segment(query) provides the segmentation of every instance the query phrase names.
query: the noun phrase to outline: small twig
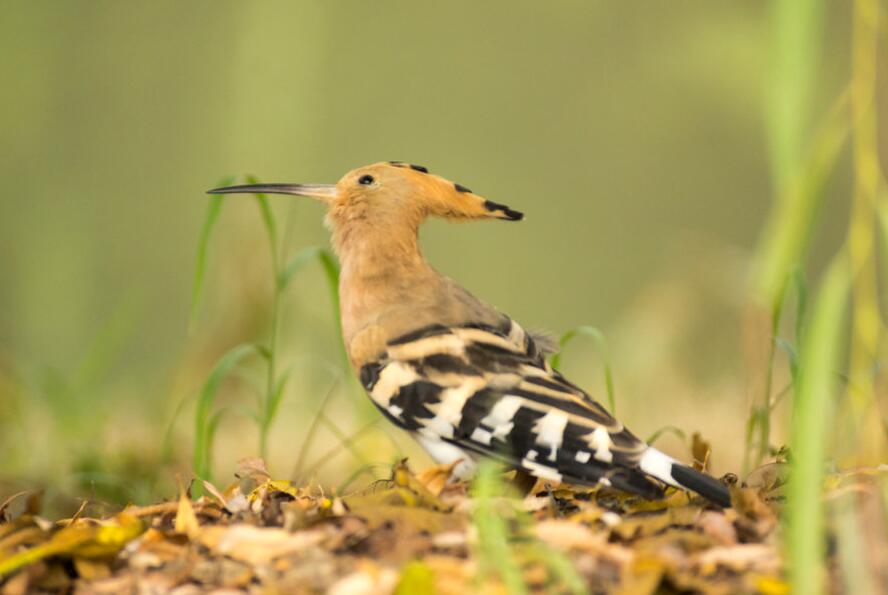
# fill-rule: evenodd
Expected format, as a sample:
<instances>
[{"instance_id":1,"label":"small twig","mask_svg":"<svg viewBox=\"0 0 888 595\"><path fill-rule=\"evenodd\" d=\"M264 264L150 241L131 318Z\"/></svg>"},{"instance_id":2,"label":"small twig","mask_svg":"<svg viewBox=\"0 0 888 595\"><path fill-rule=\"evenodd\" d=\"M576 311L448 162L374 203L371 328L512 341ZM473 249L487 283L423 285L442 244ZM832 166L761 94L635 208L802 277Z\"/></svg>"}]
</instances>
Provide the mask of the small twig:
<instances>
[{"instance_id":1,"label":"small twig","mask_svg":"<svg viewBox=\"0 0 888 595\"><path fill-rule=\"evenodd\" d=\"M123 511L137 517L141 517L176 513L179 506L178 500L175 501L165 502L152 505L142 506L129 506ZM213 512L209 512L215 508L218 508L218 504L214 502L203 502L197 501L192 503L195 511L212 516L218 516Z\"/></svg>"},{"instance_id":2,"label":"small twig","mask_svg":"<svg viewBox=\"0 0 888 595\"><path fill-rule=\"evenodd\" d=\"M376 418L355 432L350 436L327 451L312 465L303 473L307 476L311 475L327 462L331 458L340 452L344 448L348 447L363 434L372 429L381 418Z\"/></svg>"},{"instance_id":3,"label":"small twig","mask_svg":"<svg viewBox=\"0 0 888 595\"><path fill-rule=\"evenodd\" d=\"M333 382L325 394L319 407L317 412L312 421L305 439L303 442L298 455L294 470L291 476L295 477L301 470L311 444L318 428L321 416L327 404L335 389L339 384L340 378L336 377Z\"/></svg>"}]
</instances>

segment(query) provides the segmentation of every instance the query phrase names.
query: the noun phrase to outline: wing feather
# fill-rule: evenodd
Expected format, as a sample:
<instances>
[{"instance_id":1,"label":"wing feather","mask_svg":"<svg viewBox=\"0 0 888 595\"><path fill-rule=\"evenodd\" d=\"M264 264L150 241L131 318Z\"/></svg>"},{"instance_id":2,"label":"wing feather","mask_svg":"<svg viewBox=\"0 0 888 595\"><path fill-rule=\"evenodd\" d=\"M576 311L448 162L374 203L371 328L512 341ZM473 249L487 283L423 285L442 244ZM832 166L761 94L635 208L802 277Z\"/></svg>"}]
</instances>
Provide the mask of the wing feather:
<instances>
[{"instance_id":1,"label":"wing feather","mask_svg":"<svg viewBox=\"0 0 888 595\"><path fill-rule=\"evenodd\" d=\"M492 456L521 467L539 477L585 484L603 483L650 497L658 496L660 488L637 469L645 444L627 430L590 396L551 369L533 337L508 318L502 327L471 325L449 328L438 325L422 328L389 341L385 352L361 369L360 379L376 405L392 420L405 429L443 440L476 453Z\"/></svg>"}]
</instances>

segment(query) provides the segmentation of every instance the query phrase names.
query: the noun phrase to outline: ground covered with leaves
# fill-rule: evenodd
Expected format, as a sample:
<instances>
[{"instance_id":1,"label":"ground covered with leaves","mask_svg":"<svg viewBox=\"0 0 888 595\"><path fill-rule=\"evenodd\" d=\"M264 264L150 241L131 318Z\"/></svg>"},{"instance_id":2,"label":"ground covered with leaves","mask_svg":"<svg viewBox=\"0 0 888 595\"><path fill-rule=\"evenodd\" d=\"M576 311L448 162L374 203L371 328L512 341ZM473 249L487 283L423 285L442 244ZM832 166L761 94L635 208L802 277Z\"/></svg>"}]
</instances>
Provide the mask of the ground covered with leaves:
<instances>
[{"instance_id":1,"label":"ground covered with leaves","mask_svg":"<svg viewBox=\"0 0 888 595\"><path fill-rule=\"evenodd\" d=\"M663 501L645 501L610 490L523 483L520 477L495 471L484 474L471 486L447 481L451 469L441 465L414 475L404 461L393 467L391 478L347 495L326 494L317 484L300 486L272 478L259 458L242 460L233 483L222 491L207 482L193 483L190 491L203 493L195 499L184 486L178 500L142 507L130 506L113 516L97 519L82 514L55 522L41 518L37 494L15 495L0 505L0 593L7 595L30 592L61 593L332 593L337 594L511 592L606 593L788 593L779 543L784 464L772 462L740 482L728 475L734 506L723 511L681 491L670 491ZM828 500L855 499L857 509L875 517L869 527L884 527L885 509L876 483L886 469L869 469L832 477ZM884 562L888 559L888 541L879 529L865 536L864 562L888 583Z\"/></svg>"}]
</instances>

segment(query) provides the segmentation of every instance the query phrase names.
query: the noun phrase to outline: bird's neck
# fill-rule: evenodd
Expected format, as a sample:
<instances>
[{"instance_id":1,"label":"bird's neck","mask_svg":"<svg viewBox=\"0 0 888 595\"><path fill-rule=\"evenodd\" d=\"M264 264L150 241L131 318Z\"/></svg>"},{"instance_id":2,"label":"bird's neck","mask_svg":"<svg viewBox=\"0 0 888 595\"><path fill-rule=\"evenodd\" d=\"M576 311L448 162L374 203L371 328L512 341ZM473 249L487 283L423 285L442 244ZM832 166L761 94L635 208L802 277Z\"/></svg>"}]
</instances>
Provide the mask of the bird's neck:
<instances>
[{"instance_id":1,"label":"bird's neck","mask_svg":"<svg viewBox=\"0 0 888 595\"><path fill-rule=\"evenodd\" d=\"M417 226L402 224L393 224L363 222L335 229L333 235L333 244L341 263L343 272L356 279L366 280L381 276L413 274L430 267L420 251Z\"/></svg>"},{"instance_id":2,"label":"bird's neck","mask_svg":"<svg viewBox=\"0 0 888 595\"><path fill-rule=\"evenodd\" d=\"M355 334L368 325L374 323L382 314L400 306L409 304L414 297L425 292L417 288L436 284L439 276L430 266L422 255L419 245L417 226L404 223L373 223L361 221L345 227L338 227L333 229L333 242L341 263L339 294L344 337L347 346Z\"/></svg>"}]
</instances>

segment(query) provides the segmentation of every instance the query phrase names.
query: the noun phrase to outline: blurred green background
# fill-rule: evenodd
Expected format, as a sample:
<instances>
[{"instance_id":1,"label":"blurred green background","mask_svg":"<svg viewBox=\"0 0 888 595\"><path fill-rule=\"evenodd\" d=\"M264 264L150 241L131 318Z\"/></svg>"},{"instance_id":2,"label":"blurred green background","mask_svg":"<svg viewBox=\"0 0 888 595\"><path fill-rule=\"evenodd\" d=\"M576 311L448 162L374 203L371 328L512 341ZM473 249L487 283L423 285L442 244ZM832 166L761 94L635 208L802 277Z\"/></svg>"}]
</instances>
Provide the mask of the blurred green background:
<instances>
[{"instance_id":1,"label":"blurred green background","mask_svg":"<svg viewBox=\"0 0 888 595\"><path fill-rule=\"evenodd\" d=\"M528 326L560 333L581 324L595 324L608 336L620 417L643 438L669 424L712 440L715 472L737 471L743 457L745 424L751 401L749 357L744 351L750 259L772 204L775 186L769 164L766 114L774 55L769 2L622 3L609 1L507 2L207 2L3 2L0 6L0 172L4 181L0 202L0 493L46 484L54 494L143 501L171 494L176 472L189 473L194 396L218 356L236 343L266 337L271 286L266 242L257 209L250 199L228 200L213 236L202 314L189 334L188 313L197 239L208 199L203 193L225 176L251 173L266 181L333 182L352 167L395 158L419 164L528 214L520 225L430 223L422 232L425 254L441 270ZM301 362L272 431L269 465L274 475L288 478L332 376L327 363L339 367L339 342L322 273L315 265L301 274L287 294L280 348L283 362ZM240 378L225 382L218 404L230 408L219 426L214 452L214 477L225 484L238 458L257 454L257 429L242 409L255 403L250 384L258 372L247 367ZM849 14L837 5L826 15L816 83L806 101L812 115L824 112L849 78ZM829 186L810 259L813 273L837 249L847 222L851 163L846 156ZM328 242L319 205L280 197L273 200L288 252ZM382 424L356 441L366 460L384 465L401 451L427 464L406 436ZM564 358L564 372L597 395L603 395L601 357L593 344L576 341ZM325 409L347 435L375 416L350 384L339 385ZM343 450L312 472L325 482L339 484L361 463ZM305 457L310 462L339 440L324 426ZM658 444L687 459L687 446L669 434Z\"/></svg>"}]
</instances>

